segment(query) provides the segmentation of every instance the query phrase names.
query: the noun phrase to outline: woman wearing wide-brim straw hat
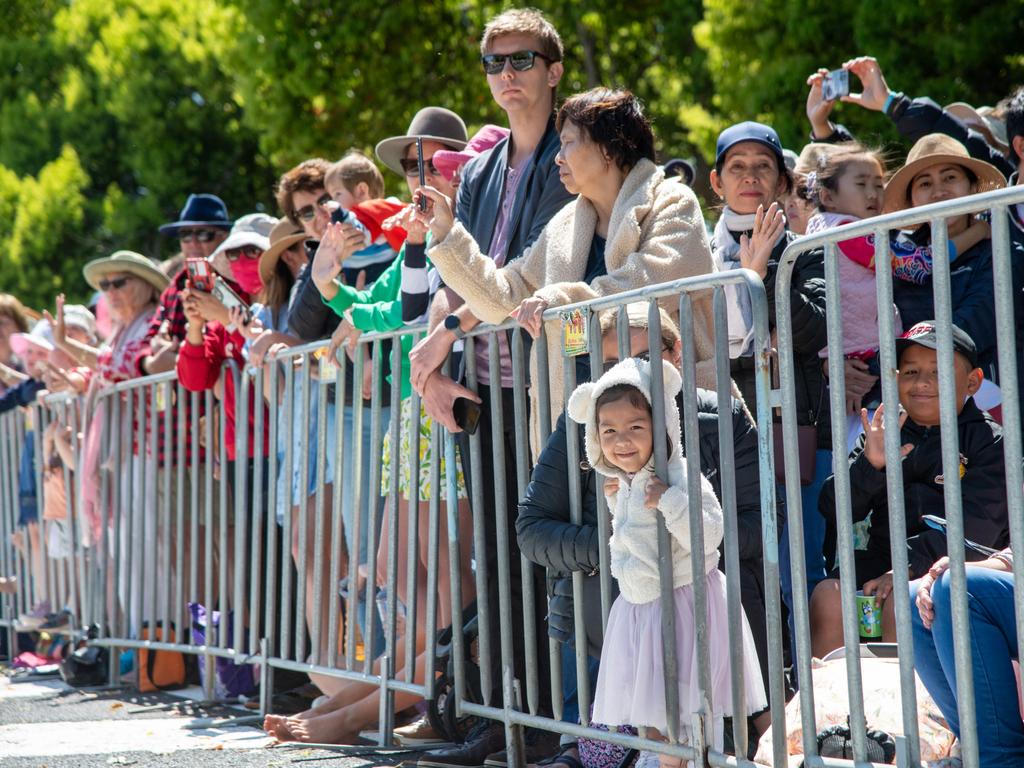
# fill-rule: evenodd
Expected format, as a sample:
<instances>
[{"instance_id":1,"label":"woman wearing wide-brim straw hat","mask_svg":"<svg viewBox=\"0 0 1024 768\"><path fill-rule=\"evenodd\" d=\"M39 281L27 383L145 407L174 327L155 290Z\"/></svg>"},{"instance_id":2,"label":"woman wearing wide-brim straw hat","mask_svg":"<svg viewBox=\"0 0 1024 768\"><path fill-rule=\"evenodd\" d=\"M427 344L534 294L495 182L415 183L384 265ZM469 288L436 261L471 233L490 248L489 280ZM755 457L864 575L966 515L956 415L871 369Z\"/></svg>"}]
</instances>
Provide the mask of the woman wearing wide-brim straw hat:
<instances>
[{"instance_id":1,"label":"woman wearing wide-brim straw hat","mask_svg":"<svg viewBox=\"0 0 1024 768\"><path fill-rule=\"evenodd\" d=\"M955 199L1005 187L1007 181L995 166L969 156L963 144L944 134L929 134L919 139L910 150L906 164L896 172L885 186L884 213L890 213ZM961 254L950 249L951 301L953 322L969 334L978 346L979 365L990 380L995 374L996 331L995 326L992 250L991 238L987 237ZM900 280L893 283L893 298L900 312L903 327L909 327L935 317L932 274L919 284ZM946 222L949 238L961 233L971 226L987 226L976 221L973 215L964 214L948 218ZM931 235L922 227L912 237L923 244ZM998 404L998 392L993 388L988 391L995 399L989 406ZM984 390L978 394L983 399L987 394Z\"/></svg>"},{"instance_id":2,"label":"woman wearing wide-brim straw hat","mask_svg":"<svg viewBox=\"0 0 1024 768\"><path fill-rule=\"evenodd\" d=\"M91 368L111 382L135 377L136 373L127 356L138 351L160 294L168 283L168 279L149 258L133 251L121 250L108 256L90 261L83 268L83 276L90 286L100 292L109 312L113 326L113 332L107 346L100 349L74 341L58 331L63 325L63 295L58 296L54 343L73 358L77 364Z\"/></svg>"}]
</instances>

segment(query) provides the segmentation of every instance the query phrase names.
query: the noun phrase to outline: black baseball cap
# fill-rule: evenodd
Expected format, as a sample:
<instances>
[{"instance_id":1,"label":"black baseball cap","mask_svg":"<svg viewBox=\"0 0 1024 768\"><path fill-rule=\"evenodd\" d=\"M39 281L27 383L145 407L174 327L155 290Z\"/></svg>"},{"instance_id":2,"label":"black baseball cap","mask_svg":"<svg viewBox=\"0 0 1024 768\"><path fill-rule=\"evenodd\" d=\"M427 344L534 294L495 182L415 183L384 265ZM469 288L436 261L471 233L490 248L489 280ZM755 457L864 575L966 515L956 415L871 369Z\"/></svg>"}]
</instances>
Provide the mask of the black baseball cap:
<instances>
[{"instance_id":1,"label":"black baseball cap","mask_svg":"<svg viewBox=\"0 0 1024 768\"><path fill-rule=\"evenodd\" d=\"M716 143L716 155L715 168L720 172L726 155L731 148L737 144L744 142L756 142L768 148L775 155L781 172L786 169L785 158L781 142L775 130L767 125L752 121L746 121L730 126L721 132Z\"/></svg>"},{"instance_id":2,"label":"black baseball cap","mask_svg":"<svg viewBox=\"0 0 1024 768\"><path fill-rule=\"evenodd\" d=\"M907 347L914 344L935 350L938 350L938 336L935 321L930 320L917 323L895 341L898 359ZM972 369L978 366L978 355L975 343L969 334L954 324L952 324L953 350L963 355L968 359Z\"/></svg>"}]
</instances>

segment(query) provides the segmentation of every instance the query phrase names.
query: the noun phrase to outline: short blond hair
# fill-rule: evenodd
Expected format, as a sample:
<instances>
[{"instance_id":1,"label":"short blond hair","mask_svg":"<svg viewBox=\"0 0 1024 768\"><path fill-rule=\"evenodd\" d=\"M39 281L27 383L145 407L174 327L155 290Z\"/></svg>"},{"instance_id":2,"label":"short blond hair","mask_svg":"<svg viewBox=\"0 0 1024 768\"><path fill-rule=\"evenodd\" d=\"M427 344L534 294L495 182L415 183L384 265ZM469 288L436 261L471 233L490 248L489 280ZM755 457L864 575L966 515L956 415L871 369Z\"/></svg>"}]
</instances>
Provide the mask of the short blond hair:
<instances>
[{"instance_id":1,"label":"short blond hair","mask_svg":"<svg viewBox=\"0 0 1024 768\"><path fill-rule=\"evenodd\" d=\"M349 150L343 157L328 168L324 177L324 183L325 187L337 184L344 186L349 192L354 192L355 187L360 183L366 183L370 199L380 199L384 197L385 183L382 173L376 165L368 156L357 150Z\"/></svg>"},{"instance_id":2,"label":"short blond hair","mask_svg":"<svg viewBox=\"0 0 1024 768\"><path fill-rule=\"evenodd\" d=\"M562 61L564 53L563 43L557 31L540 10L532 8L509 9L490 20L485 27L481 41L481 54L485 54L496 39L507 35L520 34L531 36L536 40L538 52L551 61Z\"/></svg>"}]
</instances>

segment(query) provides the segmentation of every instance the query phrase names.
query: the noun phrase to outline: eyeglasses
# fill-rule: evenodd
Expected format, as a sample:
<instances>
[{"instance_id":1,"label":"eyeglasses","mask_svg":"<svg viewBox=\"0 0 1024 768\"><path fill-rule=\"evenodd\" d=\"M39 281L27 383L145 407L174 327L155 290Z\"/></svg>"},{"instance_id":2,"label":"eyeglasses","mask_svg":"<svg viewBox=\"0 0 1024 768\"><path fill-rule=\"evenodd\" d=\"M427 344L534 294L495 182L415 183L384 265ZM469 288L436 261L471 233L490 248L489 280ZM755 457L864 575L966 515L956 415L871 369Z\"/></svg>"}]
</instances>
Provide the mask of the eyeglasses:
<instances>
[{"instance_id":1,"label":"eyeglasses","mask_svg":"<svg viewBox=\"0 0 1024 768\"><path fill-rule=\"evenodd\" d=\"M201 243L207 243L212 241L217 234L214 230L202 229L200 230L179 230L178 235L179 241L183 243L195 240Z\"/></svg>"},{"instance_id":2,"label":"eyeglasses","mask_svg":"<svg viewBox=\"0 0 1024 768\"><path fill-rule=\"evenodd\" d=\"M118 290L124 287L129 281L130 277L120 277L122 278L109 279L101 279L97 284L102 292L108 292L112 290Z\"/></svg>"},{"instance_id":3,"label":"eyeglasses","mask_svg":"<svg viewBox=\"0 0 1024 768\"><path fill-rule=\"evenodd\" d=\"M295 211L295 216L302 221L310 221L314 219L318 208L323 206L332 201L330 194L324 193L321 197L317 199L316 203L307 205Z\"/></svg>"},{"instance_id":4,"label":"eyeglasses","mask_svg":"<svg viewBox=\"0 0 1024 768\"><path fill-rule=\"evenodd\" d=\"M419 175L419 163L417 159L412 159L402 158L399 162L406 176L410 177ZM431 159L425 159L425 165L426 173L435 176L441 175L440 174Z\"/></svg>"},{"instance_id":5,"label":"eyeglasses","mask_svg":"<svg viewBox=\"0 0 1024 768\"><path fill-rule=\"evenodd\" d=\"M490 75L500 74L504 70L505 60L509 61L513 69L521 72L530 70L535 66L535 58L539 57L549 63L553 62L554 60L538 52L530 50L522 50L507 54L485 54L480 58L485 72Z\"/></svg>"},{"instance_id":6,"label":"eyeglasses","mask_svg":"<svg viewBox=\"0 0 1024 768\"><path fill-rule=\"evenodd\" d=\"M225 250L224 253L228 261L232 262L236 261L243 256L250 259L258 258L262 254L262 250L255 246L243 246L243 247Z\"/></svg>"}]
</instances>

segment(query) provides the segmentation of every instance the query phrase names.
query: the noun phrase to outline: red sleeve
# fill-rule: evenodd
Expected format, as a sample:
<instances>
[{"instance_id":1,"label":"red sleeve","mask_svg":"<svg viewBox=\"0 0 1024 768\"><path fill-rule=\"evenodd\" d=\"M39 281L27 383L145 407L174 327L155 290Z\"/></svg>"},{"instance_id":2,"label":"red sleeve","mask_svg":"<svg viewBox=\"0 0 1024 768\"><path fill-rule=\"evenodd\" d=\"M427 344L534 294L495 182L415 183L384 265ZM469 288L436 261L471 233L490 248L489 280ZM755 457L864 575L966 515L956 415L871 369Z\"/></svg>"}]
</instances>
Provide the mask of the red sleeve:
<instances>
[{"instance_id":1,"label":"red sleeve","mask_svg":"<svg viewBox=\"0 0 1024 768\"><path fill-rule=\"evenodd\" d=\"M226 356L225 331L218 323L209 323L204 334L203 345L194 345L185 340L180 347L176 364L178 379L187 390L199 392L212 388L219 376Z\"/></svg>"},{"instance_id":2,"label":"red sleeve","mask_svg":"<svg viewBox=\"0 0 1024 768\"><path fill-rule=\"evenodd\" d=\"M404 208L405 204L385 199L375 199L356 204L351 210L357 218L370 232L372 240L375 241L383 234L391 248L397 252L401 249L407 237L406 231L402 227L397 227L384 231L381 225L388 218L399 212Z\"/></svg>"},{"instance_id":3,"label":"red sleeve","mask_svg":"<svg viewBox=\"0 0 1024 768\"><path fill-rule=\"evenodd\" d=\"M847 258L860 265L873 270L875 253L874 244L874 235L866 235L839 242L838 246L840 250Z\"/></svg>"}]
</instances>

